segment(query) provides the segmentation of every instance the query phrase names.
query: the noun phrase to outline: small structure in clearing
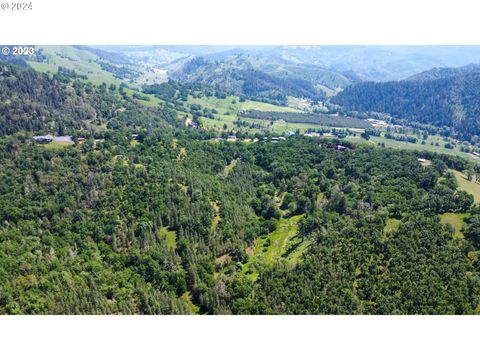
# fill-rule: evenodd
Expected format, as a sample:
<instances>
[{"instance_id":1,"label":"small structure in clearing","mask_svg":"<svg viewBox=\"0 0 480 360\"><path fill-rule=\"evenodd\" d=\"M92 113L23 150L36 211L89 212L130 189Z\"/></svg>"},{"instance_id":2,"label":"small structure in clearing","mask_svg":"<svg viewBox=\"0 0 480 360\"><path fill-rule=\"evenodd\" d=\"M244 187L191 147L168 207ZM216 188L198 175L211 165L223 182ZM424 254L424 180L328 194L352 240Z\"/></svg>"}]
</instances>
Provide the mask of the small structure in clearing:
<instances>
[{"instance_id":1,"label":"small structure in clearing","mask_svg":"<svg viewBox=\"0 0 480 360\"><path fill-rule=\"evenodd\" d=\"M53 142L57 143L68 144L73 144L72 136L67 136L69 135L63 136L53 136L49 134L47 135L33 136L33 138L37 143L44 144Z\"/></svg>"},{"instance_id":2,"label":"small structure in clearing","mask_svg":"<svg viewBox=\"0 0 480 360\"><path fill-rule=\"evenodd\" d=\"M431 161L427 159L423 158L418 158L417 160L422 164L420 165L427 166L431 164Z\"/></svg>"},{"instance_id":3,"label":"small structure in clearing","mask_svg":"<svg viewBox=\"0 0 480 360\"><path fill-rule=\"evenodd\" d=\"M366 121L370 123L373 127L384 127L388 126L388 123L382 120L374 119L367 119Z\"/></svg>"},{"instance_id":4,"label":"small structure in clearing","mask_svg":"<svg viewBox=\"0 0 480 360\"><path fill-rule=\"evenodd\" d=\"M49 134L47 135L33 136L33 139L38 143L49 143L53 141L53 136Z\"/></svg>"}]
</instances>

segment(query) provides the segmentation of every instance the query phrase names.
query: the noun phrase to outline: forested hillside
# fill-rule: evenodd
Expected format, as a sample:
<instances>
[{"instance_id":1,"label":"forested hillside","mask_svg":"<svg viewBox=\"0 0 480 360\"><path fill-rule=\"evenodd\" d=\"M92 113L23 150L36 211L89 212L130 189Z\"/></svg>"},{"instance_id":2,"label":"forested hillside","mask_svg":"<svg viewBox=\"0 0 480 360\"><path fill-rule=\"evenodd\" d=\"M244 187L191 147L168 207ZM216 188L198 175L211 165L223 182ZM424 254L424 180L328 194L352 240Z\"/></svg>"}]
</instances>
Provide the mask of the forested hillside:
<instances>
[{"instance_id":1,"label":"forested hillside","mask_svg":"<svg viewBox=\"0 0 480 360\"><path fill-rule=\"evenodd\" d=\"M52 78L29 69L20 69L11 65L1 65L0 70L0 134L11 134L21 130L35 131L46 128L50 130L59 131L66 126L81 128L83 121L93 121L96 116L96 111L92 105L92 101L98 101L95 95L96 90L90 86L90 92L82 91L86 87L79 82L76 83L77 89L68 86L63 80L61 75L57 75Z\"/></svg>"},{"instance_id":2,"label":"forested hillside","mask_svg":"<svg viewBox=\"0 0 480 360\"><path fill-rule=\"evenodd\" d=\"M129 101L122 87L117 88L114 84L107 87L105 84L98 86L83 82L84 78L79 76L73 71L62 69L53 76L37 72L31 69L24 69L11 65L0 63L0 135L6 135L15 133L19 131L46 132L54 132L62 136L66 129L73 130L92 129L101 124L112 128L127 125L148 126L152 127L165 126L166 122L157 114L166 112L159 109L147 112L132 101ZM176 121L170 117L168 121Z\"/></svg>"},{"instance_id":3,"label":"forested hillside","mask_svg":"<svg viewBox=\"0 0 480 360\"><path fill-rule=\"evenodd\" d=\"M467 257L467 251L476 251L478 245L475 234L464 243L452 240L453 231L440 223L437 213L468 211L473 197L457 189L453 177L438 180L446 165L440 160L435 160L435 166L423 168L412 154L366 148L344 152L322 148L317 142L298 139L279 144L214 144L182 135L176 142L170 130L152 134L133 147L121 132L94 148L92 142L58 150L43 148L20 136L3 139L1 144L0 237L1 298L0 312L8 313L231 313L473 313L477 307L479 290L476 263ZM261 238L273 232L284 220L295 215L301 218L297 234L267 262L259 261L263 249L250 250ZM400 224L397 229L387 230L392 218Z\"/></svg>"},{"instance_id":4,"label":"forested hillside","mask_svg":"<svg viewBox=\"0 0 480 360\"><path fill-rule=\"evenodd\" d=\"M469 140L480 135L480 125L479 121L480 115L480 73L473 73L465 76L454 76L428 81L406 81L381 83L365 82L352 85L334 97L332 101L350 110L387 113L398 119L405 119L415 122L449 128L452 136L462 140Z\"/></svg>"},{"instance_id":5,"label":"forested hillside","mask_svg":"<svg viewBox=\"0 0 480 360\"><path fill-rule=\"evenodd\" d=\"M2 64L1 90L0 183L0 314L478 314L480 295L480 210L472 195L459 186L455 174L472 173L471 164L460 158L426 152L404 151L294 135L276 143L270 135L252 142L218 140L218 131L186 126L184 117L169 101L176 97L162 96L156 105L128 96L130 89L89 83L70 72L51 76ZM50 132L58 136L61 131L74 137L74 144L36 143L33 134ZM149 88L156 96L166 91L189 94L179 83L171 83L161 89ZM458 220L454 227L446 218Z\"/></svg>"},{"instance_id":6,"label":"forested hillside","mask_svg":"<svg viewBox=\"0 0 480 360\"><path fill-rule=\"evenodd\" d=\"M218 93L223 94L244 96L256 100L268 102L281 105L287 105L287 96L292 96L302 98L307 98L317 101L325 98L325 94L322 89L315 88L311 81L298 76L286 74L269 73L254 64L255 59L239 56L229 60L219 61L206 60L200 57L194 58L186 63L171 76L180 82L189 83L200 83L215 87Z\"/></svg>"}]
</instances>

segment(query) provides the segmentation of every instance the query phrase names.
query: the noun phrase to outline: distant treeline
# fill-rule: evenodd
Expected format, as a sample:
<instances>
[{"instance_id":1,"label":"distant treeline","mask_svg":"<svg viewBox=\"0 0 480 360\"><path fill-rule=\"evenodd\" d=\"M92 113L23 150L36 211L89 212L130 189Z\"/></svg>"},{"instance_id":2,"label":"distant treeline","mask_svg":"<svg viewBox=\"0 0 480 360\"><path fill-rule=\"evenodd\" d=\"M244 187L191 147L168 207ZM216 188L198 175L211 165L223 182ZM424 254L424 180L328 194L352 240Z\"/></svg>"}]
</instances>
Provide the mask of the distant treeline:
<instances>
[{"instance_id":1,"label":"distant treeline","mask_svg":"<svg viewBox=\"0 0 480 360\"><path fill-rule=\"evenodd\" d=\"M352 110L364 112L372 112L387 113L398 119L404 119L412 123L421 123L447 129L441 131L444 136L453 136L459 139L475 142L479 141L480 115L480 89L478 85L480 81L480 74L474 73L463 76L456 76L428 81L405 81L380 83L364 82L349 87L334 97L332 101L347 110Z\"/></svg>"},{"instance_id":2,"label":"distant treeline","mask_svg":"<svg viewBox=\"0 0 480 360\"><path fill-rule=\"evenodd\" d=\"M112 73L115 77L121 80L129 78L132 79L137 77L141 74L139 72L133 69L126 66L123 66L113 65L107 62L103 61L98 61L98 64L101 66L102 70Z\"/></svg>"},{"instance_id":3,"label":"distant treeline","mask_svg":"<svg viewBox=\"0 0 480 360\"><path fill-rule=\"evenodd\" d=\"M287 112L261 111L255 110L246 110L238 113L238 116L244 118L249 118L274 121L281 120L290 123L303 123L316 124L324 126L357 128L369 128L370 126L366 121L351 117L320 114L305 113Z\"/></svg>"},{"instance_id":4,"label":"distant treeline","mask_svg":"<svg viewBox=\"0 0 480 360\"><path fill-rule=\"evenodd\" d=\"M125 64L130 64L131 60L127 57L121 54L90 47L81 45L74 45L71 47L84 51L89 51L89 52L94 54L101 58L106 60L114 64L122 65Z\"/></svg>"}]
</instances>

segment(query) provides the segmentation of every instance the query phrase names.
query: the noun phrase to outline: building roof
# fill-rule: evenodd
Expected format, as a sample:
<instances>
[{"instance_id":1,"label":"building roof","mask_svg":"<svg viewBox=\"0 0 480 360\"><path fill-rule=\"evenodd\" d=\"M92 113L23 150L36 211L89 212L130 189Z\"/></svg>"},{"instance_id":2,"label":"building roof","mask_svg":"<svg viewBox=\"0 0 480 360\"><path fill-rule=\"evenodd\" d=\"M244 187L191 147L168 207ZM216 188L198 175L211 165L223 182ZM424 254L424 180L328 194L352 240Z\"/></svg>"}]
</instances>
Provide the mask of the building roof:
<instances>
[{"instance_id":1,"label":"building roof","mask_svg":"<svg viewBox=\"0 0 480 360\"><path fill-rule=\"evenodd\" d=\"M47 135L33 136L33 139L39 141L43 140L47 140L52 141L54 137L51 135L49 134Z\"/></svg>"}]
</instances>

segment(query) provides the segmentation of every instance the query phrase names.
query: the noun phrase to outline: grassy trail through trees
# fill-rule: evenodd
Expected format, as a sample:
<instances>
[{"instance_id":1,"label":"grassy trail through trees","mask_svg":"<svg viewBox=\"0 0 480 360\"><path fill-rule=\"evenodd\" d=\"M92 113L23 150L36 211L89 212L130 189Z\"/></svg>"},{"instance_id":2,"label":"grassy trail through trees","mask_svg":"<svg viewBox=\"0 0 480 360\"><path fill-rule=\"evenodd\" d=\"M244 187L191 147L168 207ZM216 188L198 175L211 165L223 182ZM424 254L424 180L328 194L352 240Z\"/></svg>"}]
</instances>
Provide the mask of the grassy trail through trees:
<instances>
[{"instance_id":1,"label":"grassy trail through trees","mask_svg":"<svg viewBox=\"0 0 480 360\"><path fill-rule=\"evenodd\" d=\"M245 273L250 273L250 277L254 282L258 277L258 270L254 267L258 264L261 265L273 266L276 261L281 258L287 249L289 242L297 236L299 228L298 223L304 215L298 215L287 218L285 216L278 220L276 229L267 236L263 236L257 239L253 255L249 257L248 262L243 267L242 271Z\"/></svg>"}]
</instances>

